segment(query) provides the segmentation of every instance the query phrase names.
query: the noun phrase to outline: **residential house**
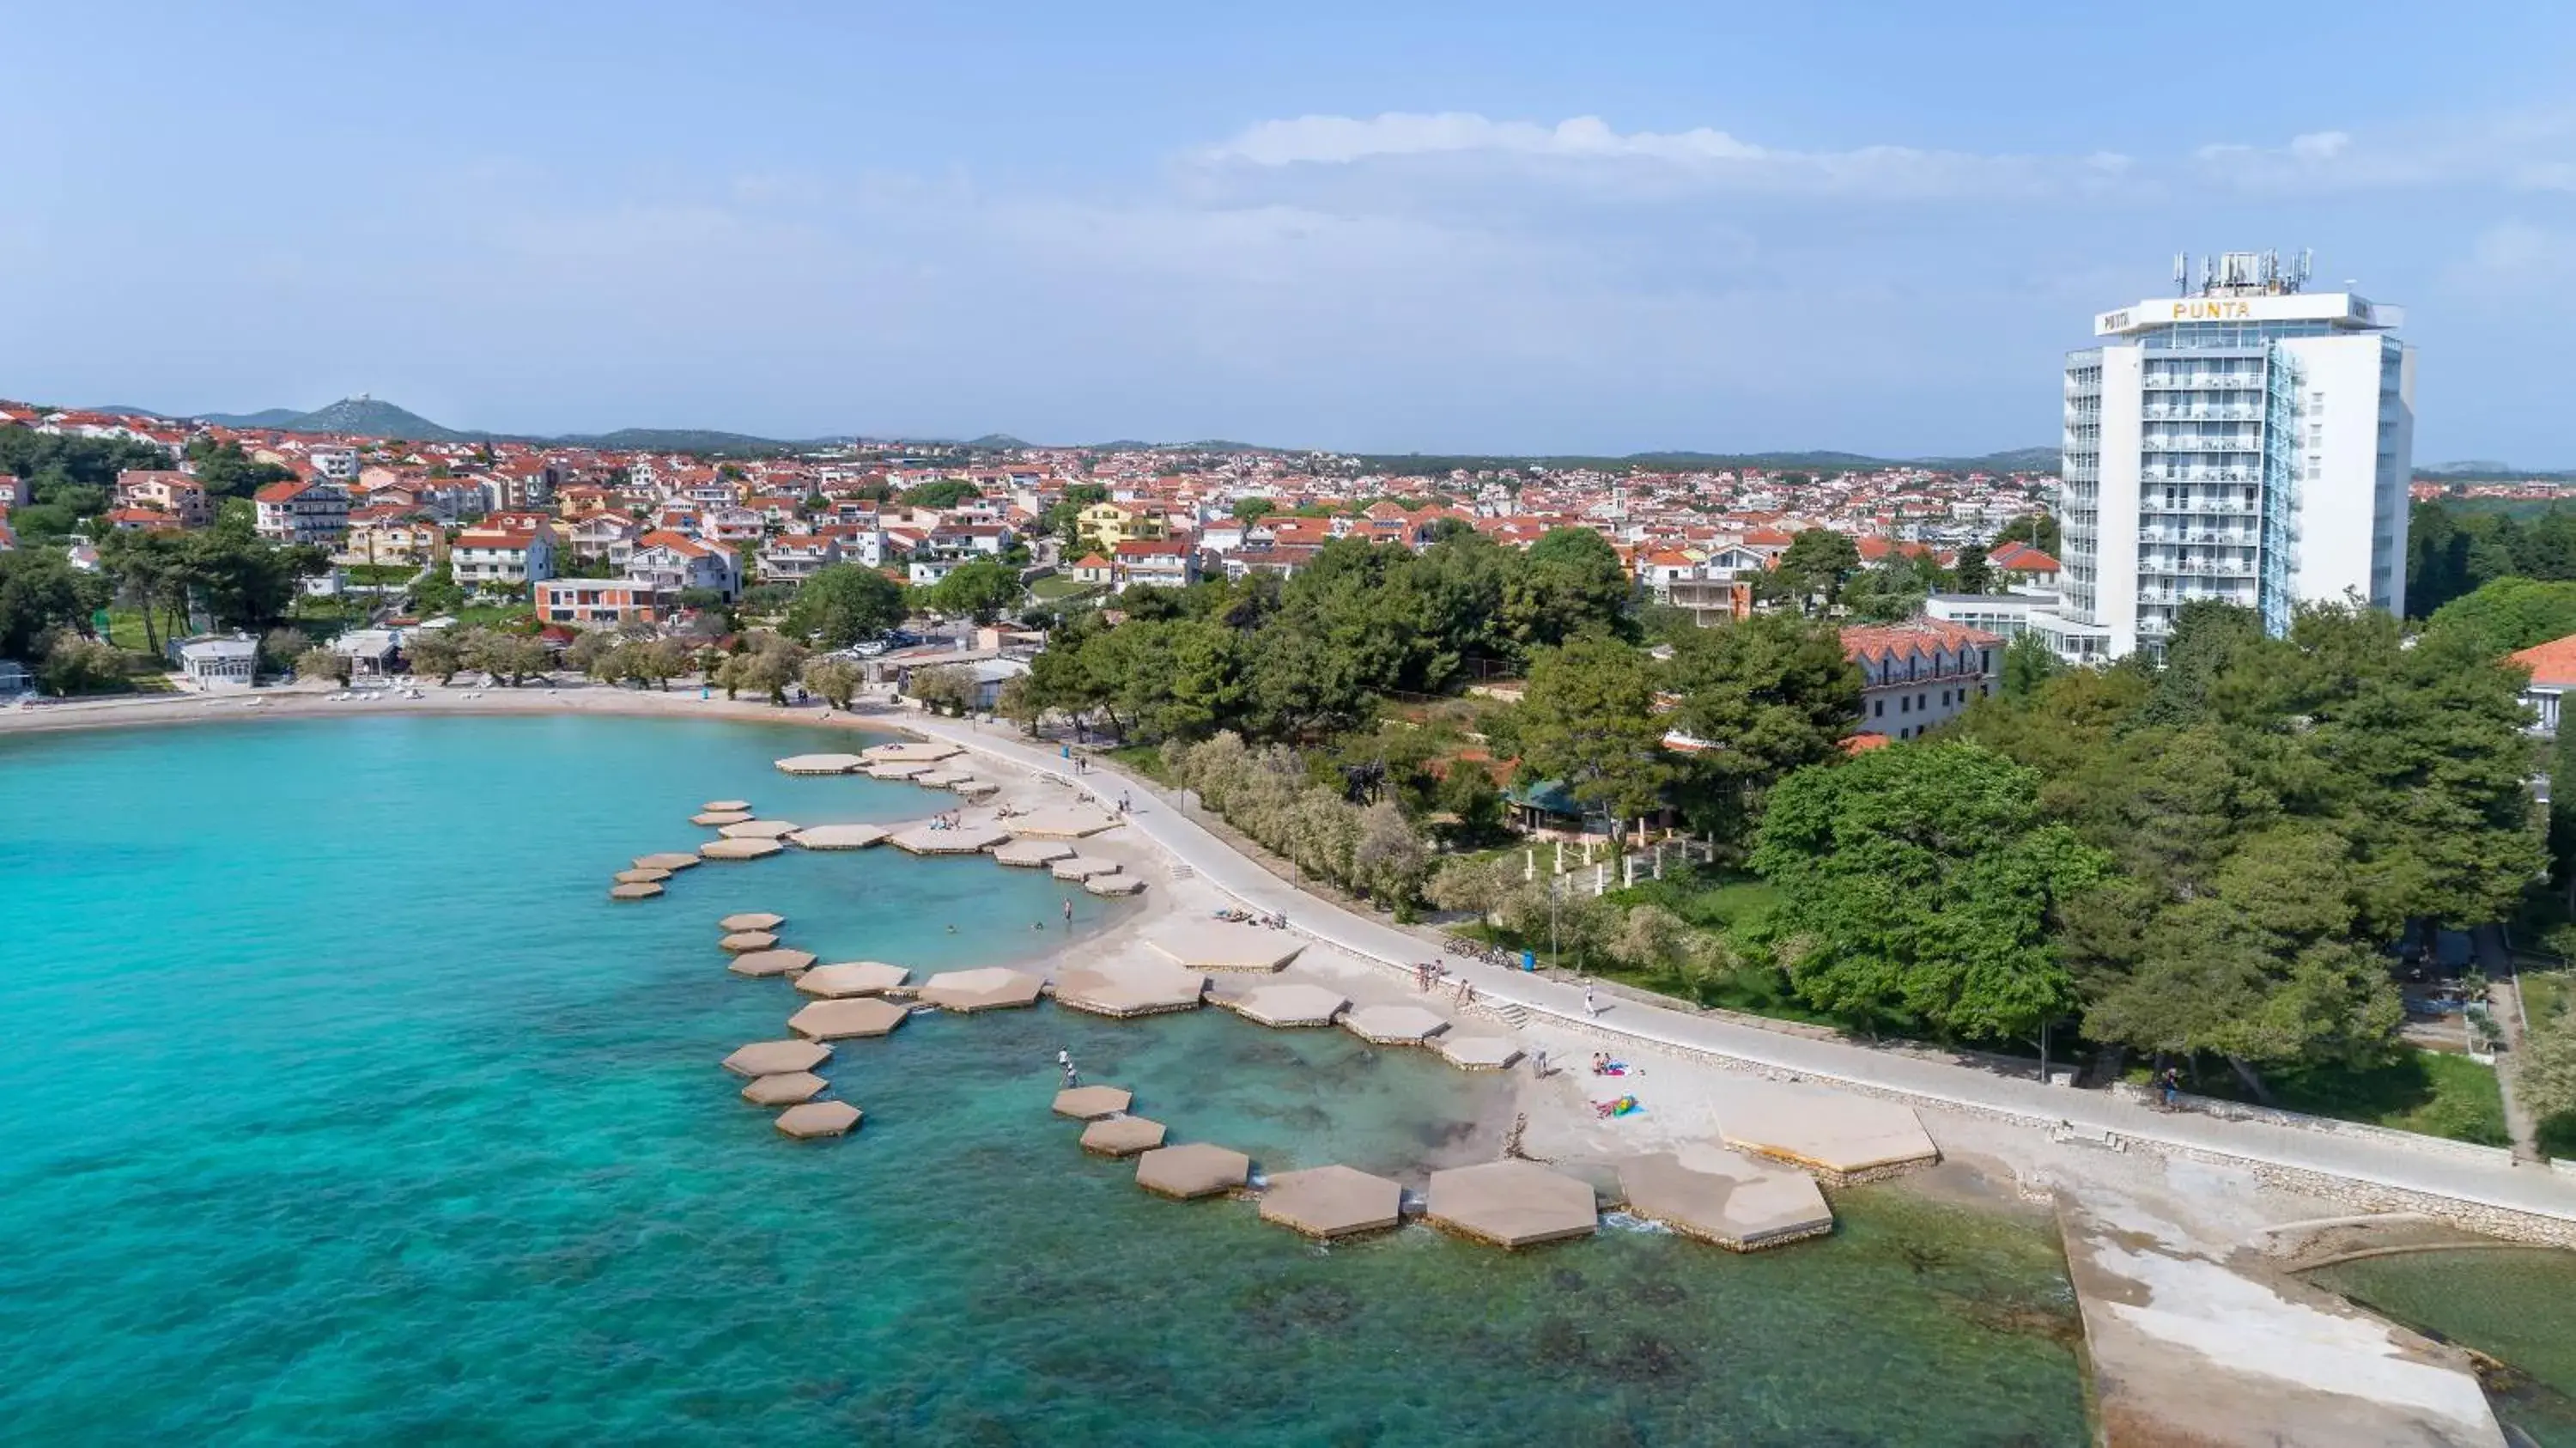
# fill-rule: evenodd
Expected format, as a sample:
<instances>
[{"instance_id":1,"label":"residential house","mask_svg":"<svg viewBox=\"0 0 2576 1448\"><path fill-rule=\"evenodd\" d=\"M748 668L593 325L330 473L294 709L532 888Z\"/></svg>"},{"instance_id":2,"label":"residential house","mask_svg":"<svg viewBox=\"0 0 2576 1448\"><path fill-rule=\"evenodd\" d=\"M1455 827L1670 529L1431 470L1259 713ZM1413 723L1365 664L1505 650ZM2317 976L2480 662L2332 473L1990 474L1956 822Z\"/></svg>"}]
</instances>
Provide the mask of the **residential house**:
<instances>
[{"instance_id":1,"label":"residential house","mask_svg":"<svg viewBox=\"0 0 2576 1448\"><path fill-rule=\"evenodd\" d=\"M1999 685L2003 638L1963 624L1919 616L1896 624L1848 626L1840 630L1844 652L1861 668L1863 681L1861 732L1909 740L1964 711L1973 700L1992 694Z\"/></svg>"},{"instance_id":2,"label":"residential house","mask_svg":"<svg viewBox=\"0 0 2576 1448\"><path fill-rule=\"evenodd\" d=\"M1160 521L1141 508L1112 501L1106 501L1085 507L1077 515L1077 534L1086 541L1106 549L1113 549L1126 540L1160 538L1162 531Z\"/></svg>"},{"instance_id":3,"label":"residential house","mask_svg":"<svg viewBox=\"0 0 2576 1448\"><path fill-rule=\"evenodd\" d=\"M641 537L626 566L627 580L675 595L690 589L706 589L720 594L728 603L739 598L742 585L739 555L731 548L716 541L695 539L671 531L654 531Z\"/></svg>"},{"instance_id":4,"label":"residential house","mask_svg":"<svg viewBox=\"0 0 2576 1448\"><path fill-rule=\"evenodd\" d=\"M1139 584L1174 587L1183 587L1198 582L1200 577L1199 556L1195 547L1186 541L1130 540L1117 544L1112 552L1113 580L1119 588Z\"/></svg>"},{"instance_id":5,"label":"residential house","mask_svg":"<svg viewBox=\"0 0 2576 1448\"><path fill-rule=\"evenodd\" d=\"M123 509L147 509L167 516L178 528L193 529L208 526L214 521L216 506L196 477L182 472L161 470L129 470L120 472L114 496Z\"/></svg>"},{"instance_id":6,"label":"residential house","mask_svg":"<svg viewBox=\"0 0 2576 1448\"><path fill-rule=\"evenodd\" d=\"M823 568L843 560L838 539L827 533L792 533L778 535L758 554L763 582L801 582Z\"/></svg>"},{"instance_id":7,"label":"residential house","mask_svg":"<svg viewBox=\"0 0 2576 1448\"><path fill-rule=\"evenodd\" d=\"M534 528L483 523L459 532L449 546L449 562L455 582L465 588L509 589L553 578L555 539L550 525L540 521Z\"/></svg>"},{"instance_id":8,"label":"residential house","mask_svg":"<svg viewBox=\"0 0 2576 1448\"><path fill-rule=\"evenodd\" d=\"M561 526L559 530L564 549L575 558L586 560L604 560L614 569L622 570L626 566L643 531L641 524L619 512L596 512Z\"/></svg>"},{"instance_id":9,"label":"residential house","mask_svg":"<svg viewBox=\"0 0 2576 1448\"><path fill-rule=\"evenodd\" d=\"M349 516L349 529L337 561L348 565L417 566L433 561L444 552L445 531L436 524L398 507L372 505L352 510Z\"/></svg>"},{"instance_id":10,"label":"residential house","mask_svg":"<svg viewBox=\"0 0 2576 1448\"><path fill-rule=\"evenodd\" d=\"M346 533L351 498L344 485L325 479L279 482L262 487L254 494L255 528L260 536L280 543L336 546Z\"/></svg>"},{"instance_id":11,"label":"residential house","mask_svg":"<svg viewBox=\"0 0 2576 1448\"><path fill-rule=\"evenodd\" d=\"M2576 686L2576 635L2571 635L2510 654L2506 662L2528 670L2531 678L2520 696L2532 713L2531 732L2553 738L2559 727L2563 694Z\"/></svg>"},{"instance_id":12,"label":"residential house","mask_svg":"<svg viewBox=\"0 0 2576 1448\"><path fill-rule=\"evenodd\" d=\"M1072 566L1071 572L1076 581L1088 585L1106 585L1114 582L1115 570L1110 560L1097 553L1089 553Z\"/></svg>"},{"instance_id":13,"label":"residential house","mask_svg":"<svg viewBox=\"0 0 2576 1448\"><path fill-rule=\"evenodd\" d=\"M229 636L209 636L170 641L166 646L168 655L186 677L200 690L213 691L251 688L255 681L258 643L245 633Z\"/></svg>"},{"instance_id":14,"label":"residential house","mask_svg":"<svg viewBox=\"0 0 2576 1448\"><path fill-rule=\"evenodd\" d=\"M546 622L606 628L632 622L655 624L667 621L675 611L673 593L634 580L552 579L536 585L535 600L539 618Z\"/></svg>"},{"instance_id":15,"label":"residential house","mask_svg":"<svg viewBox=\"0 0 2576 1448\"><path fill-rule=\"evenodd\" d=\"M2009 583L2052 589L2057 586L2062 566L2056 558L2025 543L2013 541L1998 546L1988 553L1988 563L1998 577Z\"/></svg>"}]
</instances>

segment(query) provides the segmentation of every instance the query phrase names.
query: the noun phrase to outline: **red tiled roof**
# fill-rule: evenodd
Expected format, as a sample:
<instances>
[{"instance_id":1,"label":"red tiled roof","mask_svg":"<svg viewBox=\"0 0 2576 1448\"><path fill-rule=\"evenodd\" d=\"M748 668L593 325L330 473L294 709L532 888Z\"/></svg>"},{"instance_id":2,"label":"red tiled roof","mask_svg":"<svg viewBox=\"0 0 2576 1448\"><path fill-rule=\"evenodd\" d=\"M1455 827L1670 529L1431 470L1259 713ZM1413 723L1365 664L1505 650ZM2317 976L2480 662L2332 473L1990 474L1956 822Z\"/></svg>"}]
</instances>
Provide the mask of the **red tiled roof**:
<instances>
[{"instance_id":1,"label":"red tiled roof","mask_svg":"<svg viewBox=\"0 0 2576 1448\"><path fill-rule=\"evenodd\" d=\"M2576 635L2570 635L2510 654L2506 661L2530 670L2532 684L2561 687L2576 685Z\"/></svg>"},{"instance_id":2,"label":"red tiled roof","mask_svg":"<svg viewBox=\"0 0 2576 1448\"><path fill-rule=\"evenodd\" d=\"M1895 624L1846 626L1839 631L1845 654L1855 660L1869 660L1916 651L1993 647L2002 644L2001 636L1954 622L1917 617Z\"/></svg>"}]
</instances>

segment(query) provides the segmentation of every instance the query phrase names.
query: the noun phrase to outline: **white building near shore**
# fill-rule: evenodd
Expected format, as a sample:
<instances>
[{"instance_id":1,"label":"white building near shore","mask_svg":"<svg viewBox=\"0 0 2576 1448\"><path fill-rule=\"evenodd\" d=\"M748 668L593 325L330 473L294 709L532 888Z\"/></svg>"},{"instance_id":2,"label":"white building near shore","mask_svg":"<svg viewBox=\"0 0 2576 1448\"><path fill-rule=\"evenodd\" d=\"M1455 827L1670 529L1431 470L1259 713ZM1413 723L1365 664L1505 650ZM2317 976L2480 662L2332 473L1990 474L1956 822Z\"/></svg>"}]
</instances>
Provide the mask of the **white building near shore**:
<instances>
[{"instance_id":1,"label":"white building near shore","mask_svg":"<svg viewBox=\"0 0 2576 1448\"><path fill-rule=\"evenodd\" d=\"M2270 632L2285 631L2297 604L2358 599L2380 609L2402 611L2413 420L2415 350L2392 335L2403 312L2350 292L2307 293L2305 262L2287 268L2271 253L2236 252L2205 260L2199 284L2172 298L2141 301L2095 317L2096 346L2069 353L2065 365L2061 605L2031 614L2029 626L2070 661L2099 661L2162 648L2184 603L2212 598L2254 609Z\"/></svg>"}]
</instances>

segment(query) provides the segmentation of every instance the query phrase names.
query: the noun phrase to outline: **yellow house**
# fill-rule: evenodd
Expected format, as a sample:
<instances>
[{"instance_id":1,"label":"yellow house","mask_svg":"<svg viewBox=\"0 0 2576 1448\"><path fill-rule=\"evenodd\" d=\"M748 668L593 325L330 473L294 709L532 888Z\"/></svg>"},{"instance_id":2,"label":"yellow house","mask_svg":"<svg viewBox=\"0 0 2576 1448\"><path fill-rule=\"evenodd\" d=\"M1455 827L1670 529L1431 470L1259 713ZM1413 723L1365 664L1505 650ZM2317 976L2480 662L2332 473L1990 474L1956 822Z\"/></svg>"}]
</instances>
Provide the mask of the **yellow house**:
<instances>
[{"instance_id":1,"label":"yellow house","mask_svg":"<svg viewBox=\"0 0 2576 1448\"><path fill-rule=\"evenodd\" d=\"M1124 541L1159 539L1162 535L1162 519L1140 509L1104 501L1085 508L1077 516L1077 528L1083 538L1104 550L1112 551Z\"/></svg>"}]
</instances>

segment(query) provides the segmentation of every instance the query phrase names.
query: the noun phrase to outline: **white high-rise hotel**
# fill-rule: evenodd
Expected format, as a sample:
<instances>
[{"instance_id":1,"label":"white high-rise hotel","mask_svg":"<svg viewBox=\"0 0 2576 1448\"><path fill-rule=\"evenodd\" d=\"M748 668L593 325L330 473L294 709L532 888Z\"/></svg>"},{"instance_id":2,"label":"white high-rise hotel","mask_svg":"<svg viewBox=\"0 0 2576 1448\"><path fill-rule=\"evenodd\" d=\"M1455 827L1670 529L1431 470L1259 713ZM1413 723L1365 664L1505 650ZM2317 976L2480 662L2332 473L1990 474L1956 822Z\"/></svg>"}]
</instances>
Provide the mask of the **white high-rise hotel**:
<instances>
[{"instance_id":1,"label":"white high-rise hotel","mask_svg":"<svg viewBox=\"0 0 2576 1448\"><path fill-rule=\"evenodd\" d=\"M2286 630L2295 604L2357 597L2385 610L2402 610L2413 418L2414 349L2390 335L2403 313L2347 292L2305 292L2306 263L2284 269L2276 254L2239 252L2204 261L2199 286L2096 316L2097 346L2068 353L2064 377L2061 596L2054 609L2033 609L2029 624L2070 660L2115 658L2140 648L2159 652L2184 602L2212 597L2256 609L2269 632ZM2190 275L2186 258L2175 265L2178 284Z\"/></svg>"}]
</instances>

